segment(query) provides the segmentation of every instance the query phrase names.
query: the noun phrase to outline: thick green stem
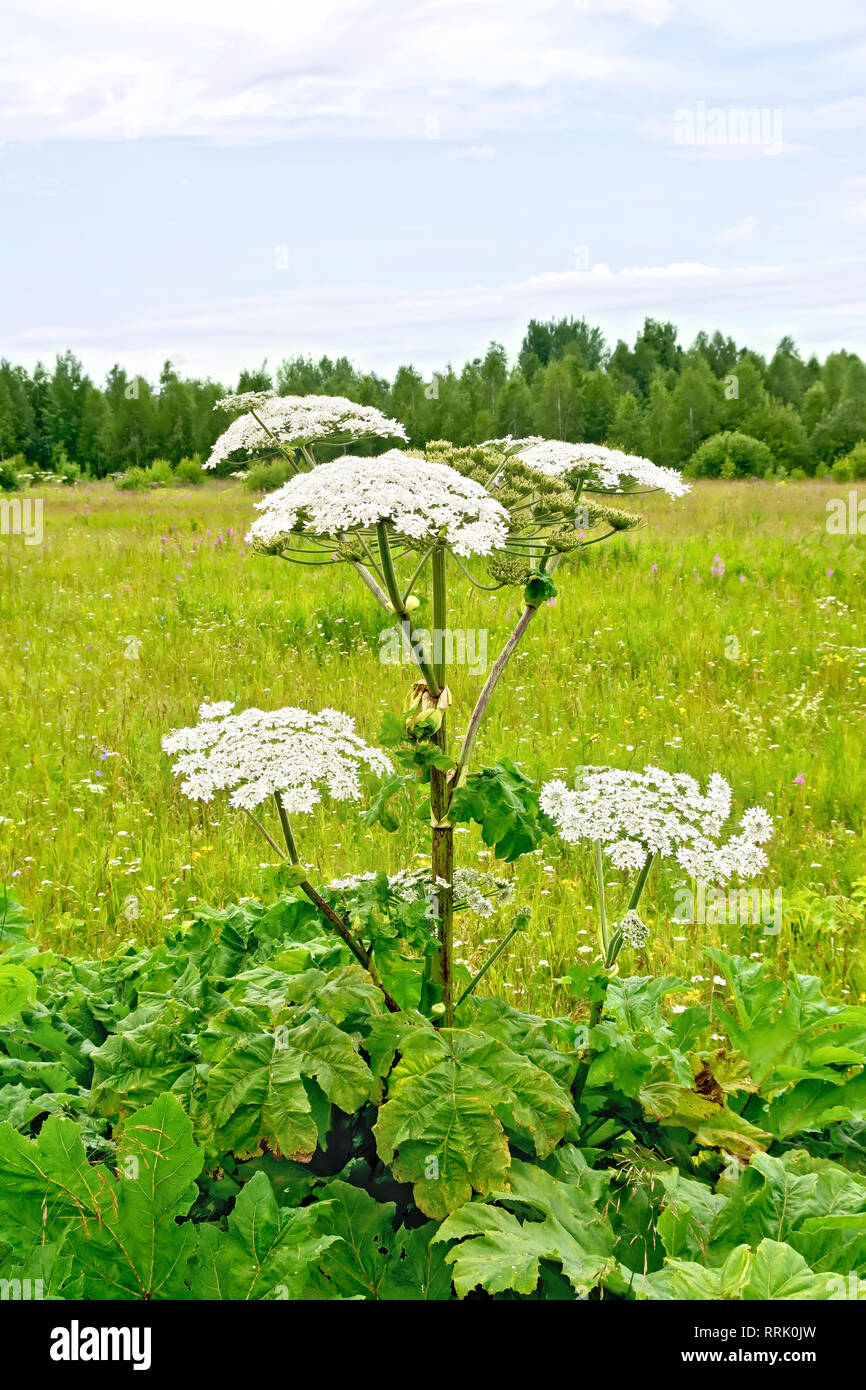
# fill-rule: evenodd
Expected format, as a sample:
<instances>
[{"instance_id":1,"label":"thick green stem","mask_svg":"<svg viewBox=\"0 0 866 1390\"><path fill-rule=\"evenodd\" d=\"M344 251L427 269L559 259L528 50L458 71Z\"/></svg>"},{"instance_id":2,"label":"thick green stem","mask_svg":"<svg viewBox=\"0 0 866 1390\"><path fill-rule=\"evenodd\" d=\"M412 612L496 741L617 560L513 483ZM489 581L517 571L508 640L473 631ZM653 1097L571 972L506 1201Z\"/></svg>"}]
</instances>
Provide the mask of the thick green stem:
<instances>
[{"instance_id":1,"label":"thick green stem","mask_svg":"<svg viewBox=\"0 0 866 1390\"><path fill-rule=\"evenodd\" d=\"M453 827L448 817L450 794L448 775L445 771L430 767L430 796L432 839L432 877L439 918L439 946L437 966L438 983L441 987L445 1027L453 1026L454 1012L453 979ZM445 630L447 615L446 569L446 550L438 546L432 553L434 678L439 691L446 685ZM434 740L444 753L447 748L447 713L443 711L441 723Z\"/></svg>"}]
</instances>

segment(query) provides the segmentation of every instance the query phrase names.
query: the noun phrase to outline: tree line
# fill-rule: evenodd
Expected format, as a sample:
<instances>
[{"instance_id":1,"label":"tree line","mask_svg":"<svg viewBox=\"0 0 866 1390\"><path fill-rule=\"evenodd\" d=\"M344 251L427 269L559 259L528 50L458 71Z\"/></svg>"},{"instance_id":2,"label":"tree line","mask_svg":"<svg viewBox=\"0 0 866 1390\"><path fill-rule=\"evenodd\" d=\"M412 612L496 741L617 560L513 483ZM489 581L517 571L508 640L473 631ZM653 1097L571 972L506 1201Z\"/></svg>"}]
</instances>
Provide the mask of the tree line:
<instances>
[{"instance_id":1,"label":"tree line","mask_svg":"<svg viewBox=\"0 0 866 1390\"><path fill-rule=\"evenodd\" d=\"M691 472L724 475L785 470L809 474L826 469L866 439L866 364L855 354L844 350L805 360L790 336L782 339L769 359L718 332L699 334L689 348L679 344L676 326L647 317L632 346L620 340L611 350L599 328L572 317L543 322L531 319L514 362L498 342L457 370L450 364L427 378L411 366L401 366L391 379L358 370L348 358L289 356L272 373L266 365L241 372L235 391L273 388L284 394L331 394L374 405L402 422L416 447L440 437L465 445L508 434L606 443ZM95 478L161 458L174 465L193 456L205 457L227 420L212 407L228 388L216 381L182 378L168 361L155 385L115 365L101 386L93 382L71 350L58 355L52 370L39 363L31 372L4 359L0 364L0 459L19 458L30 469L79 471Z\"/></svg>"}]
</instances>

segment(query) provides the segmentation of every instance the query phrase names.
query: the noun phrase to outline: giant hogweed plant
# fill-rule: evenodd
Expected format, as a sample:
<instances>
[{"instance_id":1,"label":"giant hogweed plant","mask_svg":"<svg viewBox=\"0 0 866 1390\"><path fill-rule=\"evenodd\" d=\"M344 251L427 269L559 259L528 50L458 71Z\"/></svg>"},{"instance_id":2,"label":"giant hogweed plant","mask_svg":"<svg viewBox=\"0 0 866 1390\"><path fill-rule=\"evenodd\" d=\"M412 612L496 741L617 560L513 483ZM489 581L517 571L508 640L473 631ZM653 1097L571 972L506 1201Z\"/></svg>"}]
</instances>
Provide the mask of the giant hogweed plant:
<instances>
[{"instance_id":1,"label":"giant hogweed plant","mask_svg":"<svg viewBox=\"0 0 866 1390\"><path fill-rule=\"evenodd\" d=\"M454 863L454 824L474 820L499 859L511 862L534 848L552 825L530 780L511 762L475 769L472 755L487 709L512 656L539 609L557 594L554 578L561 561L639 524L640 516L610 502L611 496L661 488L674 498L688 490L676 472L615 450L532 438L494 440L479 448L457 449L445 443L432 444L423 455L393 449L371 458L346 455L318 464L315 450L373 436L400 437L403 428L374 409L336 398L296 398L251 392L222 402L224 409L241 411L214 447L209 466L262 449L283 453L295 475L262 503L248 538L258 550L298 564L350 563L385 612L397 620L400 639L416 670L401 717L387 716L380 734L394 761L367 749L367 762L378 757L387 777L367 818L394 831L398 823L390 802L403 789L420 783L431 836L431 863L426 893L437 940L412 1001L452 1028L456 1003L468 997L523 920L521 915L474 981L457 981L453 955L455 896L472 873ZM221 767L223 781L197 780L194 750L178 763L187 795L210 795L215 785L232 786L233 802L248 811L272 795L290 860L298 866L297 842L288 818L297 796L280 782L298 761L327 775L327 756L340 756L336 748L310 756L288 727L279 751L258 774L256 733L251 729L241 757L233 765L229 745L243 719L265 720L257 713L228 717L221 728L208 716L196 731L182 731L166 740L167 751L210 748L201 764ZM487 591L523 588L523 610L481 687L458 746L452 748L448 734L452 696L447 682L449 580L451 566L459 569L470 584ZM382 980L382 947L369 932L361 940L342 914L317 893L320 908L395 1006L393 996ZM432 632L417 630L412 616L420 605L415 591L428 581L432 594ZM630 911L635 909L653 857L645 853ZM614 966L606 924L602 897L602 936L607 968ZM360 885L347 879L343 884L344 910L352 916L351 890ZM282 711L282 722L303 717L298 711ZM316 891L303 879L299 884L310 897ZM273 847L275 839L257 822Z\"/></svg>"},{"instance_id":2,"label":"giant hogweed plant","mask_svg":"<svg viewBox=\"0 0 866 1390\"><path fill-rule=\"evenodd\" d=\"M196 910L153 950L128 946L106 961L63 960L35 947L20 903L0 892L0 1277L57 1298L574 1298L733 1299L850 1297L866 1267L866 1009L828 1004L814 979L770 980L759 963L713 952L727 994L722 1005L666 1002L691 990L684 980L621 975L620 954L646 942L639 904L654 864L713 883L757 872L772 825L757 807L730 833L731 789L654 769L583 768L539 788L513 763L476 767L472 753L486 711L520 639L554 593L562 561L636 523L610 495L658 485L677 496L679 477L609 450L537 440L497 440L479 449L316 458L364 438L400 438L397 423L347 401L253 396L227 402L239 415L215 447L214 462L265 449L283 452L294 474L261 508L250 536L258 549L296 564L349 564L395 626L415 664L415 679L372 747L345 712L202 705L198 723L165 737L185 794L208 801L224 793L284 860L276 901ZM499 860L510 865L552 833L592 857L597 877L599 960L572 968L574 1016L547 1020L522 1013L477 987L523 920L510 878L455 863L453 826L474 821ZM412 794L430 828L430 866L393 873L352 874L315 886L302 862L301 820L322 799L358 801L369 776L379 779L366 817L392 832L401 824L400 793ZM525 605L452 746L453 709L442 645L452 573L490 590L521 587ZM501 941L474 980L453 964L453 914L506 915ZM432 589L433 638L415 629L418 588ZM629 897L614 911L606 868L634 875Z\"/></svg>"}]
</instances>

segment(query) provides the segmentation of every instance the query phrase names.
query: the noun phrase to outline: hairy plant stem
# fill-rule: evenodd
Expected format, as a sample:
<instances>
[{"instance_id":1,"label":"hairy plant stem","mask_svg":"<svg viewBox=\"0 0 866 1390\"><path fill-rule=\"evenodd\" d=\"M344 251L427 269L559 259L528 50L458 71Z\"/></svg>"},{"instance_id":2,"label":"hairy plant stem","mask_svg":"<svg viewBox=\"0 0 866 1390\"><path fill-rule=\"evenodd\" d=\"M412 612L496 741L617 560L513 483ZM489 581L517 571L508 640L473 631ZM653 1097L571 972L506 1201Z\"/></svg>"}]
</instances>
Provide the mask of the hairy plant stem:
<instances>
[{"instance_id":1,"label":"hairy plant stem","mask_svg":"<svg viewBox=\"0 0 866 1390\"><path fill-rule=\"evenodd\" d=\"M390 605L399 619L404 632L408 632L412 657L418 667L433 698L438 698L441 692L434 670L427 659L420 653L420 645L416 641L410 618L400 591L391 553L386 524L379 521L376 528L383 577ZM440 548L433 552L434 558Z\"/></svg>"},{"instance_id":2,"label":"hairy plant stem","mask_svg":"<svg viewBox=\"0 0 866 1390\"><path fill-rule=\"evenodd\" d=\"M384 609L388 611L389 601L387 595L368 568L361 561L353 560L351 564L367 587Z\"/></svg>"},{"instance_id":3,"label":"hairy plant stem","mask_svg":"<svg viewBox=\"0 0 866 1390\"><path fill-rule=\"evenodd\" d=\"M454 1013L453 980L453 827L448 817L450 794L447 771L430 767L430 799L432 838L431 858L433 889L439 917L439 947L437 965L438 982L441 987L445 1026L453 1027ZM432 554L434 675L437 687L442 690L446 685L445 626L447 620L446 551L439 545ZM447 712L443 711L442 720L434 741L443 752L447 751Z\"/></svg>"},{"instance_id":4,"label":"hairy plant stem","mask_svg":"<svg viewBox=\"0 0 866 1390\"><path fill-rule=\"evenodd\" d=\"M382 994L389 1011L398 1012L400 1007L384 987L374 967L370 953L357 941L346 924L306 878L298 883L301 890L323 915L359 962L367 971ZM292 828L278 792L274 796L289 858L294 865L299 866L300 862Z\"/></svg>"},{"instance_id":5,"label":"hairy plant stem","mask_svg":"<svg viewBox=\"0 0 866 1390\"><path fill-rule=\"evenodd\" d=\"M464 736L453 779L453 785L455 789L464 783L468 774L469 759L486 710L498 682L529 624L537 611L535 607L527 605L491 669L479 695L472 713Z\"/></svg>"},{"instance_id":6,"label":"hairy plant stem","mask_svg":"<svg viewBox=\"0 0 866 1390\"><path fill-rule=\"evenodd\" d=\"M493 665L475 704L463 740L455 771L452 777L452 790L464 784L467 778L469 761L485 712L496 687L512 655L537 611L536 607L527 605ZM552 576L558 566L561 556L556 554L546 571Z\"/></svg>"}]
</instances>

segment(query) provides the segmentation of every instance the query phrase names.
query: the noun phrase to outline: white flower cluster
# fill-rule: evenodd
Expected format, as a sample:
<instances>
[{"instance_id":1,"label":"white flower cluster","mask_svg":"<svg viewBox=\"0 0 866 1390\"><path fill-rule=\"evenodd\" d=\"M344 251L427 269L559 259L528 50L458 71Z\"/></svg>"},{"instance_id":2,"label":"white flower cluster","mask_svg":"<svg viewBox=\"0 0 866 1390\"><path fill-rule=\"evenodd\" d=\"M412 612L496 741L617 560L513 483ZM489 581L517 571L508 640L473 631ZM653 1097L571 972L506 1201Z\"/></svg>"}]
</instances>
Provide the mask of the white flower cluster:
<instances>
[{"instance_id":1,"label":"white flower cluster","mask_svg":"<svg viewBox=\"0 0 866 1390\"><path fill-rule=\"evenodd\" d=\"M404 427L374 407L357 404L345 398L324 396L282 396L266 392L252 392L228 397L217 403L217 408L229 410L240 408L248 412L238 416L217 440L204 467L211 468L239 452L250 455L277 442L289 447L317 442L346 443L372 437L408 439ZM253 418L252 409L259 418Z\"/></svg>"},{"instance_id":2,"label":"white flower cluster","mask_svg":"<svg viewBox=\"0 0 866 1390\"><path fill-rule=\"evenodd\" d=\"M468 909L483 918L489 918L501 907L508 904L513 898L515 889L513 882L474 869L454 868L452 883L455 910ZM388 877L389 889L407 903L432 898L434 887L430 880L430 868L401 870ZM374 881L378 875L374 872L365 872L333 880L329 885L329 890L343 892L356 890L364 883ZM449 886L442 881L439 886Z\"/></svg>"},{"instance_id":3,"label":"white flower cluster","mask_svg":"<svg viewBox=\"0 0 866 1390\"><path fill-rule=\"evenodd\" d=\"M455 906L458 902L481 918L488 918L494 915L498 909L510 903L514 897L515 887L513 881L502 879L490 873L483 872L470 868L458 868L453 869L452 883Z\"/></svg>"},{"instance_id":4,"label":"white flower cluster","mask_svg":"<svg viewBox=\"0 0 866 1390\"><path fill-rule=\"evenodd\" d=\"M522 445L515 455L527 466L554 478L574 474L585 476L589 485L608 491L623 491L632 483L642 487L664 491L674 499L689 493L690 488L677 470L658 465L645 458L595 444L529 438L518 442ZM514 440L509 446L513 452Z\"/></svg>"},{"instance_id":5,"label":"white flower cluster","mask_svg":"<svg viewBox=\"0 0 866 1390\"><path fill-rule=\"evenodd\" d=\"M230 413L246 412L254 410L258 412L278 396L273 390L261 390L228 395L215 402L214 409Z\"/></svg>"},{"instance_id":6,"label":"white flower cluster","mask_svg":"<svg viewBox=\"0 0 866 1390\"><path fill-rule=\"evenodd\" d=\"M702 882L726 882L734 875L749 877L767 866L767 857L760 847L773 833L772 819L763 807L750 808L741 817L739 831L724 842L720 838L731 811L731 787L718 773L711 774L704 794L695 778L647 767L642 772L589 767L581 769L574 789L558 778L543 785L540 801L543 810L555 821L561 837L567 842L600 841L616 868L626 870L639 870L649 853L673 859L688 873Z\"/></svg>"},{"instance_id":7,"label":"white flower cluster","mask_svg":"<svg viewBox=\"0 0 866 1390\"><path fill-rule=\"evenodd\" d=\"M642 921L637 911L632 909L627 911L618 926L625 943L636 949L643 947L649 939L650 933L649 928Z\"/></svg>"},{"instance_id":8,"label":"white flower cluster","mask_svg":"<svg viewBox=\"0 0 866 1390\"><path fill-rule=\"evenodd\" d=\"M421 460L394 448L374 458L345 456L297 475L256 505L263 515L253 523L246 540L268 543L296 528L321 536L335 537L355 528L369 528L382 521L390 522L396 532L414 541L428 540L440 533L458 555L487 554L505 544L509 514L477 481L465 477L446 464Z\"/></svg>"},{"instance_id":9,"label":"white flower cluster","mask_svg":"<svg viewBox=\"0 0 866 1390\"><path fill-rule=\"evenodd\" d=\"M386 754L366 744L354 731L354 718L337 710L327 709L314 713L292 706L269 712L253 708L232 715L233 702L200 705L200 723L193 727L175 730L161 740L165 753L178 756L173 768L174 775L183 777L182 792L192 800L211 801L216 791L230 791L230 805L250 811L278 792L286 812L309 812L320 801L323 788L336 800L357 799L360 795L359 772L363 764L378 776L394 771Z\"/></svg>"}]
</instances>

